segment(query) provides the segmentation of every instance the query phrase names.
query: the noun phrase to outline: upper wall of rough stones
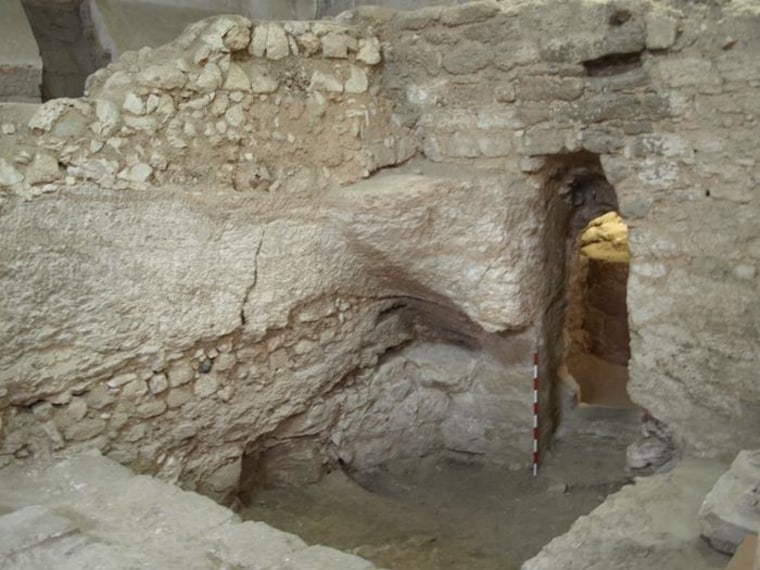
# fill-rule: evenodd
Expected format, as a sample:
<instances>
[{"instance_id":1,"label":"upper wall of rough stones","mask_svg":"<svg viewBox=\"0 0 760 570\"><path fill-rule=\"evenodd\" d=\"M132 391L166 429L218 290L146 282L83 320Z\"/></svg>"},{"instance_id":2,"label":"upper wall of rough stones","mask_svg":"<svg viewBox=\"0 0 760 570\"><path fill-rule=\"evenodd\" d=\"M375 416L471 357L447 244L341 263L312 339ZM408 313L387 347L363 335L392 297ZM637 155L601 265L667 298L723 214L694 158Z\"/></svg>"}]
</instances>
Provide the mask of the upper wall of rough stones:
<instances>
[{"instance_id":1,"label":"upper wall of rough stones","mask_svg":"<svg viewBox=\"0 0 760 570\"><path fill-rule=\"evenodd\" d=\"M6 178L22 191L63 178L62 166L70 180L91 180L108 189L173 184L212 184L241 191L312 190L334 183L352 183L383 167L406 160L416 152L415 141L406 130L392 122L390 102L369 87L382 57L378 38L359 29L328 23L289 23L253 22L241 17L227 16L191 25L177 41L162 48L129 53L89 79L86 99L57 99L41 107L28 124L36 139L28 141L31 164L5 164Z\"/></svg>"}]
</instances>

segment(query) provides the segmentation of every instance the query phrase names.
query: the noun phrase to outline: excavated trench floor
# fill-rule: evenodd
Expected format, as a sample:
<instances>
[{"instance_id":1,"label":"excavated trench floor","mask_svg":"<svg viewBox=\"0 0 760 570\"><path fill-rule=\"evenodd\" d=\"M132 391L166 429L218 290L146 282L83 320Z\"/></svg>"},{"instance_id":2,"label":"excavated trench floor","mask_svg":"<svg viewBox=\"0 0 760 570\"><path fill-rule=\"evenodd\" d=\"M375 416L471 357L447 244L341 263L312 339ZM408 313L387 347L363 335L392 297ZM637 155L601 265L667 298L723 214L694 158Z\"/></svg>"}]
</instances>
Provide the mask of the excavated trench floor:
<instances>
[{"instance_id":1,"label":"excavated trench floor","mask_svg":"<svg viewBox=\"0 0 760 570\"><path fill-rule=\"evenodd\" d=\"M279 529L297 534L311 544L323 544L360 555L389 570L493 570L518 569L521 563L536 554L546 542L566 531L574 520L598 506L606 496L631 480L625 468L625 447L637 436L638 412L634 409L623 410L595 407L579 407L567 421L538 478L534 480L529 473L502 470L443 459L393 463L380 470L351 477L336 471L317 484L298 488L264 490L255 497L249 507L241 513L244 519L263 521Z\"/></svg>"}]
</instances>

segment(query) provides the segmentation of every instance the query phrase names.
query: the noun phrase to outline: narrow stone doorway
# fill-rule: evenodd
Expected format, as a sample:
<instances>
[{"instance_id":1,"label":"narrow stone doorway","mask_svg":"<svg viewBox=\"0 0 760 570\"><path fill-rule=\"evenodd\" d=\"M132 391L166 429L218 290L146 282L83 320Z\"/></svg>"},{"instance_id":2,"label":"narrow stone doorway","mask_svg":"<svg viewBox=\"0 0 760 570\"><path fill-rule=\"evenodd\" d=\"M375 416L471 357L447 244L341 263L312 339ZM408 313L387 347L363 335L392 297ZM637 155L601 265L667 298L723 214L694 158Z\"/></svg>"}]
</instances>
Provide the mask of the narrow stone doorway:
<instances>
[{"instance_id":1,"label":"narrow stone doorway","mask_svg":"<svg viewBox=\"0 0 760 570\"><path fill-rule=\"evenodd\" d=\"M583 404L620 408L634 407L626 388L628 380L628 361L630 356L627 302L626 292L629 268L628 229L622 218L613 210L591 220L576 239L571 249L568 272L567 310L565 324L565 370L578 385L578 401Z\"/></svg>"}]
</instances>

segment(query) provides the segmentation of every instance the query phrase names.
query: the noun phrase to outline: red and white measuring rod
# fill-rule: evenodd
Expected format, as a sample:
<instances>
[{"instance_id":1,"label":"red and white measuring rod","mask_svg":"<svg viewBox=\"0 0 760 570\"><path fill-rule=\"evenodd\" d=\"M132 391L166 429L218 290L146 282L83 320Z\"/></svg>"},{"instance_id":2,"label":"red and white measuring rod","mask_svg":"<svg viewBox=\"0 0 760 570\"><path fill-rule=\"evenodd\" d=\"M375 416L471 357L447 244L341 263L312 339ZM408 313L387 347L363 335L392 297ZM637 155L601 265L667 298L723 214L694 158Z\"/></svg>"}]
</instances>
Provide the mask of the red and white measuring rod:
<instances>
[{"instance_id":1,"label":"red and white measuring rod","mask_svg":"<svg viewBox=\"0 0 760 570\"><path fill-rule=\"evenodd\" d=\"M533 445L532 465L533 473L533 478L537 477L539 462L539 426L538 422L539 416L539 376L538 372L539 356L538 352L534 352L533 359Z\"/></svg>"}]
</instances>

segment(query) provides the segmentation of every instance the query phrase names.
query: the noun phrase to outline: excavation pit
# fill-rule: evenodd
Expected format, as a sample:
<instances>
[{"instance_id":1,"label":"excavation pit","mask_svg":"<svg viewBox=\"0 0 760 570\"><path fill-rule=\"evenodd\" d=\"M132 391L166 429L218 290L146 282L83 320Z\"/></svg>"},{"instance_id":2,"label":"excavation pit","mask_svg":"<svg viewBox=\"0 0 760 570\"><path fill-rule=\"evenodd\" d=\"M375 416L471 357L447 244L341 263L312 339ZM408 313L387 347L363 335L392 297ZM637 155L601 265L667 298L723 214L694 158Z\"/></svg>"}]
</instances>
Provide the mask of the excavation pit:
<instances>
[{"instance_id":1,"label":"excavation pit","mask_svg":"<svg viewBox=\"0 0 760 570\"><path fill-rule=\"evenodd\" d=\"M547 457L538 478L533 479L528 470L511 471L477 463L432 458L392 462L371 472L348 475L338 469L314 485L260 490L240 514L245 519L263 521L279 529L297 534L309 543L324 544L367 558L381 568L396 570L516 570L553 538L564 533L575 520L598 506L607 496L631 480L625 468L624 449L636 435L638 416L634 411L610 414L602 410L579 410L568 421L572 426Z\"/></svg>"}]
</instances>

